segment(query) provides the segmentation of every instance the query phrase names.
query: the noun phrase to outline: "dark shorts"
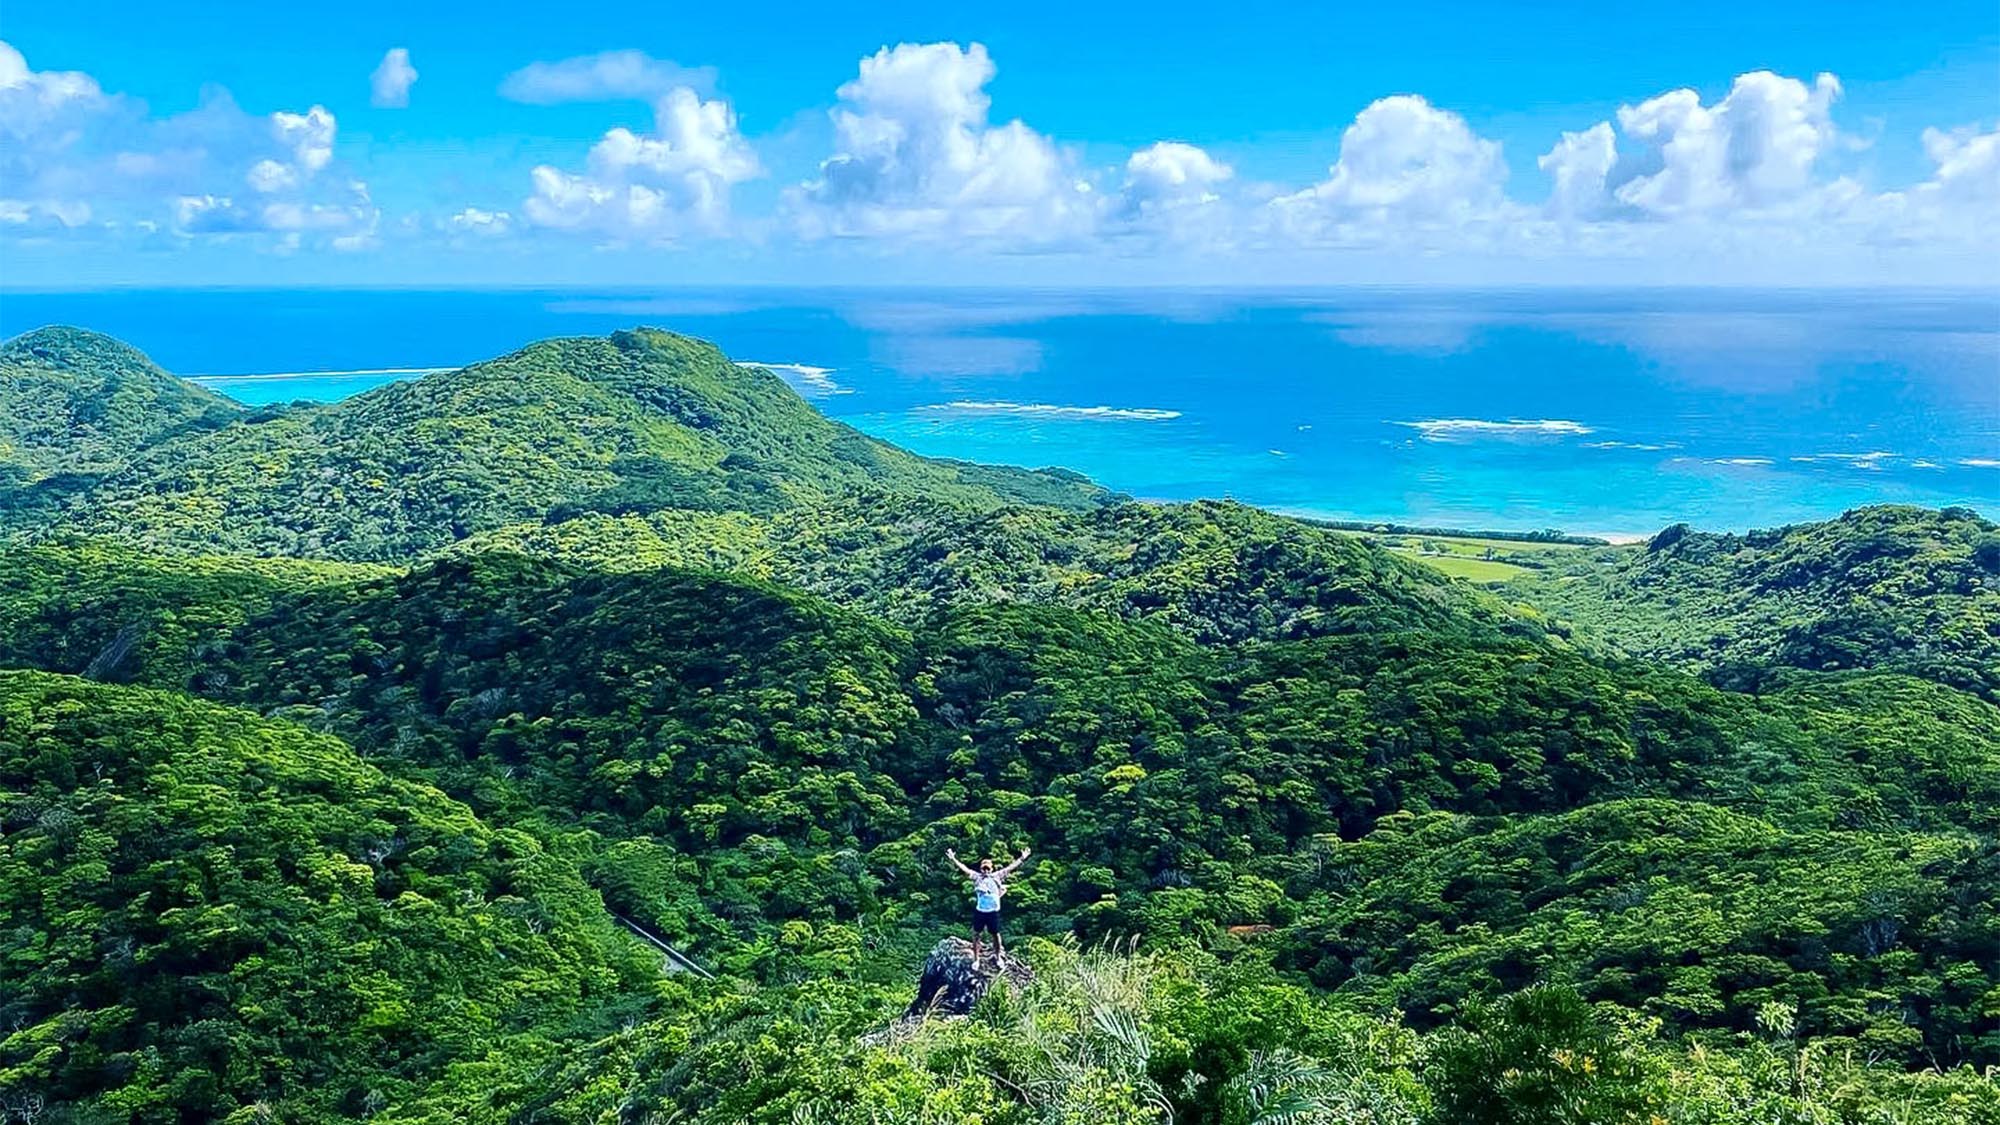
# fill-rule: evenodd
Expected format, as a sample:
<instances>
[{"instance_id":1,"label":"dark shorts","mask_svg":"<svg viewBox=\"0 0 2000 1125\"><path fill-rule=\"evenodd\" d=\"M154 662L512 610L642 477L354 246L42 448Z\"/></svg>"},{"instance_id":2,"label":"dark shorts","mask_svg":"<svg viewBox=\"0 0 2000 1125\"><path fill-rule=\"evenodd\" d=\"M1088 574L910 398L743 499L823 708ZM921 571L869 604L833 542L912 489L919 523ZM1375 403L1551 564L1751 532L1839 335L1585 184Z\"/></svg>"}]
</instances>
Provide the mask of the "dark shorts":
<instances>
[{"instance_id":1,"label":"dark shorts","mask_svg":"<svg viewBox=\"0 0 2000 1125\"><path fill-rule=\"evenodd\" d=\"M982 932L991 933L997 937L1000 933L1000 912L975 910L973 914L973 932L976 936Z\"/></svg>"}]
</instances>

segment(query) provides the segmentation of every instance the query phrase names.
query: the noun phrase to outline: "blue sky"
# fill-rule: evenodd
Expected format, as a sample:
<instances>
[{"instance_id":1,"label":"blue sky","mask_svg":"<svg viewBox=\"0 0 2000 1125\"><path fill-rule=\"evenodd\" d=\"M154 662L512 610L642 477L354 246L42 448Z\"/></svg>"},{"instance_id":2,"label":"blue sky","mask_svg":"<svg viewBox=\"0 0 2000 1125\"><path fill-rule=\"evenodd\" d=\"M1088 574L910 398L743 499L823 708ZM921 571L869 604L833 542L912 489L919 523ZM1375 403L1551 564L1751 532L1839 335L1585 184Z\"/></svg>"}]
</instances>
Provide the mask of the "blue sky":
<instances>
[{"instance_id":1,"label":"blue sky","mask_svg":"<svg viewBox=\"0 0 2000 1125\"><path fill-rule=\"evenodd\" d=\"M1985 283L2000 242L2000 13L1992 4L1687 3L1659 10L1579 4L1187 4L833 5L441 5L402 2L280 14L260 3L11 5L1 26L0 114L0 285L28 288L142 284L647 284L701 282L1304 283L1382 282Z\"/></svg>"}]
</instances>

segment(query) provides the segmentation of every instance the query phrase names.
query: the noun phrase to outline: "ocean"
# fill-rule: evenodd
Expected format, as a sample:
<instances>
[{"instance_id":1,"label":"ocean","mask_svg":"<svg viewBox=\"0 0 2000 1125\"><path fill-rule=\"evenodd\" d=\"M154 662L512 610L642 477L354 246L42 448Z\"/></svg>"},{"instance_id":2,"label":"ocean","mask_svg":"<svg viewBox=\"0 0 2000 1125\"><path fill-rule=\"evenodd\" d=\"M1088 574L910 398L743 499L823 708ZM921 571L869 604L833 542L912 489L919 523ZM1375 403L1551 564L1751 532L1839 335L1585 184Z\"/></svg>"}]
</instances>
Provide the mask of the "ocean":
<instances>
[{"instance_id":1,"label":"ocean","mask_svg":"<svg viewBox=\"0 0 2000 1125\"><path fill-rule=\"evenodd\" d=\"M1275 293L687 289L662 292L210 290L0 294L0 334L61 322L107 332L144 349L160 364L247 403L336 400L392 381L501 354L538 338L654 325L713 340L738 359L772 365L827 414L919 452L991 462L1069 467L1143 499L1233 498L1296 514L1441 526L1638 536L1680 520L1721 530L1821 519L1867 503L1961 504L2000 513L2000 294L1963 292L1338 290Z\"/></svg>"}]
</instances>

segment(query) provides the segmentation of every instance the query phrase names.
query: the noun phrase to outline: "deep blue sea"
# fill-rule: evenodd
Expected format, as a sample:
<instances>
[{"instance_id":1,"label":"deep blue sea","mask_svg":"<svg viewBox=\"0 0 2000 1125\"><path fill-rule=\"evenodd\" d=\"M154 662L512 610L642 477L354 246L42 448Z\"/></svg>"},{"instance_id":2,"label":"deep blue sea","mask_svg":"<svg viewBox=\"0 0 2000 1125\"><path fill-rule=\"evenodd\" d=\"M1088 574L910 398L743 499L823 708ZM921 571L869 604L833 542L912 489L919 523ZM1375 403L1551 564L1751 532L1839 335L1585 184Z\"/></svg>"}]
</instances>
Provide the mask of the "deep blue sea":
<instances>
[{"instance_id":1,"label":"deep blue sea","mask_svg":"<svg viewBox=\"0 0 2000 1125\"><path fill-rule=\"evenodd\" d=\"M338 399L423 370L474 363L539 338L653 324L713 340L738 359L773 364L826 413L921 452L1009 464L1067 466L1141 498L1230 497L1295 513L1440 525L1640 535L1677 520L1730 530L1822 518L1867 502L1965 504L2000 513L2000 294L1943 292L1575 291L1472 292L1348 290L1296 293L782 290L640 292L223 290L0 295L0 334L63 322L118 335L165 365L247 403Z\"/></svg>"}]
</instances>

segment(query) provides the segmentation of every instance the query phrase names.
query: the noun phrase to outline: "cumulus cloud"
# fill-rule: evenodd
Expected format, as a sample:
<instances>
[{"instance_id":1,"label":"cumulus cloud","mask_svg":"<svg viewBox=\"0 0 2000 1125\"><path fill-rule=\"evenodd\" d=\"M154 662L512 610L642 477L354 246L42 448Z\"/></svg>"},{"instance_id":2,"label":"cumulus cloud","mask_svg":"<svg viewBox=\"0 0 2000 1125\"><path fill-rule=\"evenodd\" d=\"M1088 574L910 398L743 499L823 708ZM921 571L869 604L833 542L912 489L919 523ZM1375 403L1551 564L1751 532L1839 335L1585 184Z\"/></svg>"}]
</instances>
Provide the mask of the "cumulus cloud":
<instances>
[{"instance_id":1,"label":"cumulus cloud","mask_svg":"<svg viewBox=\"0 0 2000 1125\"><path fill-rule=\"evenodd\" d=\"M1209 251L1225 249L1233 244L1241 216L1235 201L1225 198L1222 190L1234 177L1234 169L1196 145L1175 141L1161 141L1131 154L1124 165L1122 186L1109 210L1107 232L1119 238L1140 240L1141 247L1170 243Z\"/></svg>"},{"instance_id":2,"label":"cumulus cloud","mask_svg":"<svg viewBox=\"0 0 2000 1125\"><path fill-rule=\"evenodd\" d=\"M1499 143L1478 137L1460 115L1434 107L1422 96L1398 95L1380 99L1364 109L1343 134L1338 157L1324 182L1273 201L1283 231L1302 241L1366 241L1422 228L1448 228L1493 217L1503 206L1505 171Z\"/></svg>"},{"instance_id":3,"label":"cumulus cloud","mask_svg":"<svg viewBox=\"0 0 2000 1125\"><path fill-rule=\"evenodd\" d=\"M1982 132L1975 126L1947 132L1936 128L1926 129L1922 138L1925 151L1936 167L1934 177L1920 188L1948 201L1989 208L2000 207L2000 129Z\"/></svg>"},{"instance_id":4,"label":"cumulus cloud","mask_svg":"<svg viewBox=\"0 0 2000 1125\"><path fill-rule=\"evenodd\" d=\"M388 50L371 75L371 105L380 108L404 108L409 104L409 90L419 76L418 71L411 65L407 48L398 47Z\"/></svg>"},{"instance_id":5,"label":"cumulus cloud","mask_svg":"<svg viewBox=\"0 0 2000 1125\"><path fill-rule=\"evenodd\" d=\"M1217 190L1234 176L1234 170L1198 146L1177 141L1162 141L1132 154L1126 162L1121 211L1128 219L1144 219L1215 204L1222 200Z\"/></svg>"},{"instance_id":6,"label":"cumulus cloud","mask_svg":"<svg viewBox=\"0 0 2000 1125\"><path fill-rule=\"evenodd\" d=\"M207 91L197 109L171 117L155 118L136 100L107 93L86 73L33 70L17 49L0 42L0 161L0 229L25 232L58 228L148 232L163 230L185 236L261 233L278 246L355 238L373 230L377 214L362 183L325 174L333 164L338 127L334 115L322 106L255 116L242 110L222 91Z\"/></svg>"},{"instance_id":7,"label":"cumulus cloud","mask_svg":"<svg viewBox=\"0 0 2000 1125\"><path fill-rule=\"evenodd\" d=\"M1538 158L1538 166L1552 177L1552 188L1547 210L1561 218L1589 218L1603 211L1607 202L1606 181L1616 161L1615 138L1610 124L1602 122L1582 132L1565 132L1552 150Z\"/></svg>"},{"instance_id":8,"label":"cumulus cloud","mask_svg":"<svg viewBox=\"0 0 2000 1125\"><path fill-rule=\"evenodd\" d=\"M513 222L512 215L504 211L491 211L473 207L467 207L452 215L447 221L448 228L456 232L488 237L503 235L511 230Z\"/></svg>"},{"instance_id":9,"label":"cumulus cloud","mask_svg":"<svg viewBox=\"0 0 2000 1125\"><path fill-rule=\"evenodd\" d=\"M1537 163L1552 178L1548 212L1561 219L1700 220L1711 223L1748 218L1824 216L1851 203L1860 190L1850 182L1816 179L1815 168L1839 139L1830 111L1841 90L1837 77L1822 73L1811 83L1762 70L1738 75L1727 95L1708 105L1693 88L1673 90L1617 109L1617 131L1608 120L1581 132L1567 132Z\"/></svg>"},{"instance_id":10,"label":"cumulus cloud","mask_svg":"<svg viewBox=\"0 0 2000 1125\"><path fill-rule=\"evenodd\" d=\"M256 158L243 175L243 182L259 197L275 197L239 205L233 195L208 194L176 197L174 229L186 233L235 233L262 230L297 236L312 232L327 232L334 236L371 231L376 218L364 184L353 180L346 185L345 199L308 198L303 191L331 161L338 125L333 113L316 104L305 113L275 112L262 124L276 155Z\"/></svg>"},{"instance_id":11,"label":"cumulus cloud","mask_svg":"<svg viewBox=\"0 0 2000 1125\"><path fill-rule=\"evenodd\" d=\"M56 170L71 159L83 127L117 108L115 99L107 97L92 77L82 72L33 71L20 51L0 40L0 138L7 142L0 146L0 223L15 230L80 226L89 221L91 208L77 193L81 186Z\"/></svg>"},{"instance_id":12,"label":"cumulus cloud","mask_svg":"<svg viewBox=\"0 0 2000 1125\"><path fill-rule=\"evenodd\" d=\"M997 66L981 44L899 43L861 59L829 111L834 143L814 174L782 192L778 214L737 221L732 190L762 171L711 71L625 50L533 63L506 77L501 92L520 102L637 101L652 107L651 125L605 131L579 161L534 167L525 199L504 209L463 204L402 213L393 230L463 245L531 229L571 231L604 244L641 245L770 230L772 218L803 239L850 238L949 246L952 252L1046 250L1168 255L1179 250L1257 254L1308 264L1325 252L1354 252L1354 261L1446 257L1528 263L1527 275L1562 277L1563 261L1599 257L1659 266L1659 275L1820 279L1820 264L1909 278L1987 276L2000 255L2000 130L1993 121L1923 131L1929 174L1889 190L1837 173L1849 139L1835 126L1840 80L1747 72L1711 101L1689 88L1639 98L1581 130L1562 133L1538 159L1548 198L1539 210L1510 199L1501 148L1457 114L1410 93L1375 100L1346 126L1323 180L1305 186L1239 185L1238 170L1191 140L1163 140L1096 165L1020 120L995 121L989 91ZM12 46L0 41L0 239L49 241L66 237L234 238L259 247L357 249L374 244L382 215L357 171L342 160L338 120L323 106L252 113L215 88L193 110L163 117L79 71L37 70ZM403 47L387 51L371 78L375 105L405 105L417 73ZM1433 440L1549 431L1485 429L1447 418L1422 433Z\"/></svg>"},{"instance_id":13,"label":"cumulus cloud","mask_svg":"<svg viewBox=\"0 0 2000 1125\"><path fill-rule=\"evenodd\" d=\"M550 61L537 61L506 76L499 90L508 99L529 104L546 105L568 102L630 100L654 102L683 87L705 94L715 89L715 71L711 68L687 68L666 60L656 59L642 51L627 49Z\"/></svg>"},{"instance_id":14,"label":"cumulus cloud","mask_svg":"<svg viewBox=\"0 0 2000 1125\"><path fill-rule=\"evenodd\" d=\"M524 216L536 226L591 233L616 241L663 242L691 234L719 234L728 222L731 187L761 172L754 153L738 131L733 111L721 100L703 100L691 87L671 90L656 104L654 134L643 137L623 127L612 129L590 150L585 171L573 173L545 164L532 171L533 194L521 205Z\"/></svg>"},{"instance_id":15,"label":"cumulus cloud","mask_svg":"<svg viewBox=\"0 0 2000 1125\"><path fill-rule=\"evenodd\" d=\"M1163 141L1134 153L1127 161L1125 198L1132 209L1139 210L1213 202L1219 199L1214 190L1233 176L1233 169L1196 146L1180 142Z\"/></svg>"},{"instance_id":16,"label":"cumulus cloud","mask_svg":"<svg viewBox=\"0 0 2000 1125\"><path fill-rule=\"evenodd\" d=\"M308 178L325 168L331 159L337 128L336 118L322 106L314 105L304 115L280 111L270 115L271 127L275 140L290 153L295 176Z\"/></svg>"},{"instance_id":17,"label":"cumulus cloud","mask_svg":"<svg viewBox=\"0 0 2000 1125\"><path fill-rule=\"evenodd\" d=\"M1765 209L1796 200L1813 186L1813 165L1836 139L1829 109L1841 90L1836 77L1823 73L1810 85L1763 70L1739 75L1727 96L1707 107L1693 89L1676 90L1618 110L1619 129L1639 148L1634 160L1645 169L1614 187L1616 199L1645 213L1667 215Z\"/></svg>"},{"instance_id":18,"label":"cumulus cloud","mask_svg":"<svg viewBox=\"0 0 2000 1125\"><path fill-rule=\"evenodd\" d=\"M0 41L0 132L14 140L35 138L68 112L101 104L106 98L97 82L89 75L81 72L33 71L21 52L5 41Z\"/></svg>"},{"instance_id":19,"label":"cumulus cloud","mask_svg":"<svg viewBox=\"0 0 2000 1125\"><path fill-rule=\"evenodd\" d=\"M886 47L860 62L858 76L837 89L840 105L832 111L836 151L820 165L818 177L789 193L801 232L809 237L896 236L995 240L1018 245L1049 244L1076 238L1092 226L1097 206L1092 191L1050 139L1017 120L996 126L989 123L990 100L984 88L997 71L984 46L944 42Z\"/></svg>"},{"instance_id":20,"label":"cumulus cloud","mask_svg":"<svg viewBox=\"0 0 2000 1125\"><path fill-rule=\"evenodd\" d=\"M1904 191L1887 193L1866 203L1875 221L1874 231L1877 241L1896 242L1945 241L1990 252L2000 252L2000 128L1986 131L1975 125L1948 130L1931 127L1922 134L1923 147L1934 168L1930 178Z\"/></svg>"},{"instance_id":21,"label":"cumulus cloud","mask_svg":"<svg viewBox=\"0 0 2000 1125\"><path fill-rule=\"evenodd\" d=\"M2000 252L2000 131L1926 129L1922 139L1936 170L1928 180L1898 191L1871 191L1853 178L1831 174L1828 156L1844 143L1832 115L1842 87L1836 76L1822 73L1810 82L1759 70L1738 76L1725 96L1708 104L1692 89L1673 90L1618 109L1616 120L1567 134L1539 163L1550 178L1549 216L1580 225L1571 248L1629 256L1775 262L1880 253L1885 250L1916 251L1937 261Z\"/></svg>"},{"instance_id":22,"label":"cumulus cloud","mask_svg":"<svg viewBox=\"0 0 2000 1125\"><path fill-rule=\"evenodd\" d=\"M351 250L372 245L380 213L372 204L363 184L348 183L343 200L311 201L295 198L264 201L211 194L177 197L173 202L173 231L184 235L265 233L277 235L281 245L295 249L310 235L324 236L332 248Z\"/></svg>"}]
</instances>

